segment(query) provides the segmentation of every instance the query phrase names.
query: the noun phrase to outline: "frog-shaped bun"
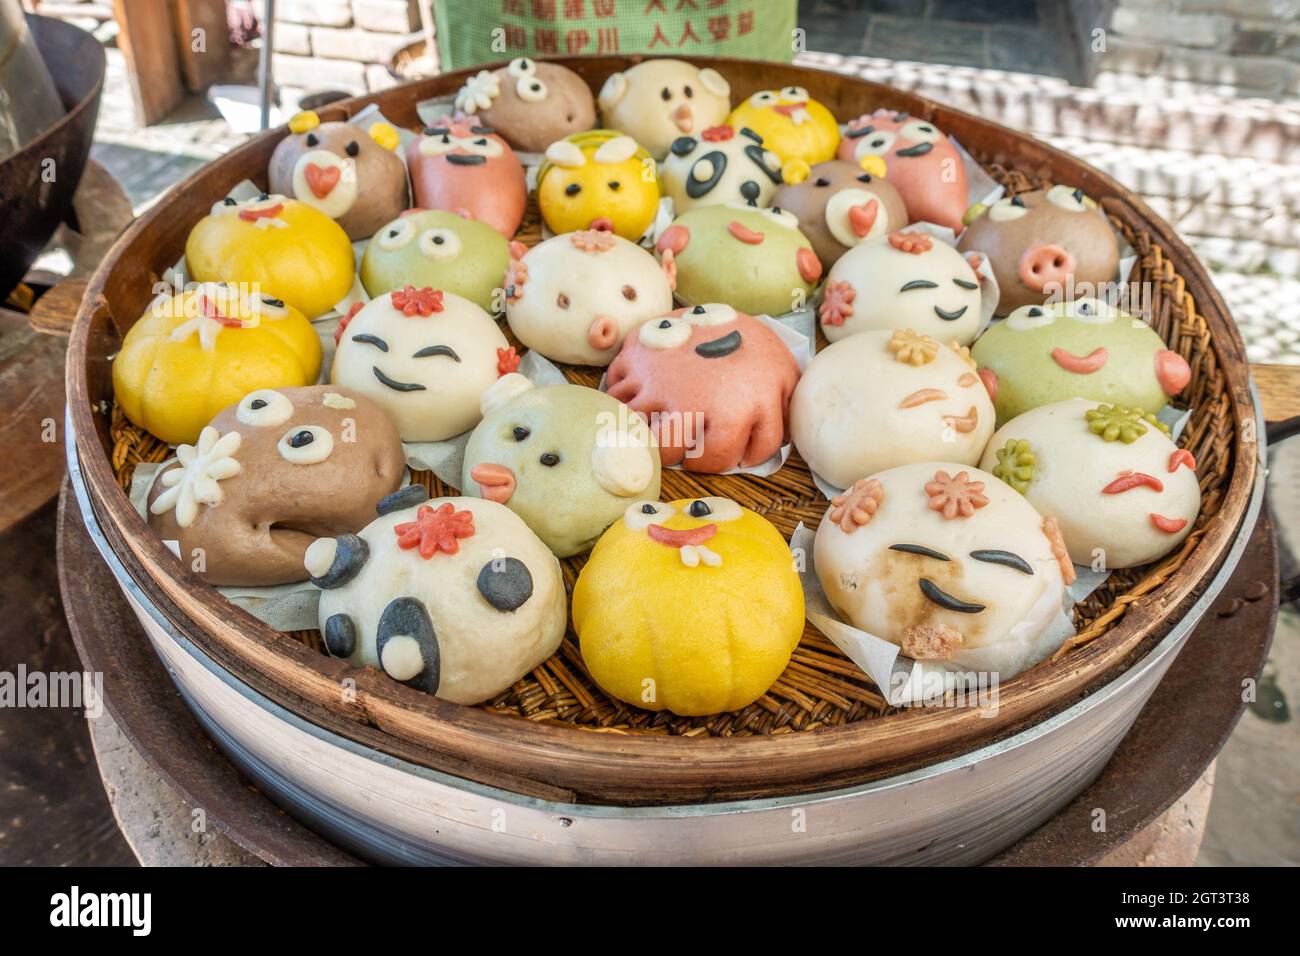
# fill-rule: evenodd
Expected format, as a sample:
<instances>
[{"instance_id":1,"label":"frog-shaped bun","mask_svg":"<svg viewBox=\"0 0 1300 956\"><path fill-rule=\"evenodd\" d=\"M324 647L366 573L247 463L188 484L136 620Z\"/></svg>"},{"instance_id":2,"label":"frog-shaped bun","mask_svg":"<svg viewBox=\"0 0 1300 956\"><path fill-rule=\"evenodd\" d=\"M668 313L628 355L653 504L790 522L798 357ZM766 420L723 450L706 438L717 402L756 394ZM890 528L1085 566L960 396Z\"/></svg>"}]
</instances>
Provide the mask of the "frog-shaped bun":
<instances>
[{"instance_id":1,"label":"frog-shaped bun","mask_svg":"<svg viewBox=\"0 0 1300 956\"><path fill-rule=\"evenodd\" d=\"M505 375L483 395L484 418L471 434L464 456L462 488L467 495L487 498L510 507L561 558L588 551L605 529L622 514L630 500L660 496L660 459L654 440L643 420L615 399L594 389L571 384L556 384L535 388L521 375Z\"/></svg>"},{"instance_id":2,"label":"frog-shaped bun","mask_svg":"<svg viewBox=\"0 0 1300 956\"><path fill-rule=\"evenodd\" d=\"M763 323L722 303L684 308L645 322L630 334L618 356L609 368L605 384L610 394L650 420L665 465L680 465L691 472L716 473L759 465L778 453L786 439L788 408L800 372L793 355L778 335Z\"/></svg>"},{"instance_id":3,"label":"frog-shaped bun","mask_svg":"<svg viewBox=\"0 0 1300 956\"><path fill-rule=\"evenodd\" d=\"M1105 301L1087 298L1048 306L1025 306L990 328L971 349L995 401L1000 424L1036 407L1076 397L1157 413L1190 382L1191 369L1184 357L1167 348L1160 336L1144 322Z\"/></svg>"},{"instance_id":4,"label":"frog-shaped bun","mask_svg":"<svg viewBox=\"0 0 1300 956\"><path fill-rule=\"evenodd\" d=\"M304 581L308 576L302 564L307 548L316 537L359 531L373 516L376 504L399 487L404 473L404 458L398 434L379 406L356 393L330 385L254 390L213 418L193 445L179 445L176 460L159 470L148 495L148 523L162 539L178 543L181 560L202 579L214 585L262 586Z\"/></svg>"},{"instance_id":5,"label":"frog-shaped bun","mask_svg":"<svg viewBox=\"0 0 1300 956\"><path fill-rule=\"evenodd\" d=\"M598 96L602 124L607 128L623 131L637 140L657 159L663 159L675 139L684 135L691 135L724 122L730 109L730 85L724 77L711 67L700 68L684 61L673 59L649 59L607 78Z\"/></svg>"},{"instance_id":6,"label":"frog-shaped bun","mask_svg":"<svg viewBox=\"0 0 1300 956\"><path fill-rule=\"evenodd\" d=\"M571 134L592 129L596 120L595 105L592 93L580 76L565 66L518 56L506 66L492 71L482 70L467 80L455 99L455 108L499 132L515 149L536 153L544 151L548 145Z\"/></svg>"},{"instance_id":7,"label":"frog-shaped bun","mask_svg":"<svg viewBox=\"0 0 1300 956\"><path fill-rule=\"evenodd\" d=\"M482 393L502 375L517 370L519 360L495 322L486 312L462 297L440 290L408 287L371 300L340 327L330 381L365 394L381 405L393 420L404 442L441 441L469 430L481 419L480 404Z\"/></svg>"},{"instance_id":8,"label":"frog-shaped bun","mask_svg":"<svg viewBox=\"0 0 1300 956\"><path fill-rule=\"evenodd\" d=\"M860 244L902 229L908 222L906 209L896 189L880 175L870 173L858 166L835 159L812 167L806 179L782 185L772 198L772 204L781 207L797 217L800 229L811 242L824 267L831 268L847 250Z\"/></svg>"},{"instance_id":9,"label":"frog-shaped bun","mask_svg":"<svg viewBox=\"0 0 1300 956\"><path fill-rule=\"evenodd\" d=\"M572 614L584 661L592 677L609 694L634 706L686 716L706 715L744 708L762 696L781 675L803 632L804 601L792 554L780 532L765 518L727 498L707 497L662 503L649 500L633 503L601 538L581 572L574 588Z\"/></svg>"},{"instance_id":10,"label":"frog-shaped bun","mask_svg":"<svg viewBox=\"0 0 1300 956\"><path fill-rule=\"evenodd\" d=\"M518 229L526 206L527 188L523 166L510 145L490 128L475 121L443 119L437 126L423 128L419 138L407 147L407 158L417 207L448 211L486 223L510 239Z\"/></svg>"},{"instance_id":11,"label":"frog-shaped bun","mask_svg":"<svg viewBox=\"0 0 1300 956\"><path fill-rule=\"evenodd\" d=\"M991 309L992 301L985 302L986 286L968 260L952 246L919 230L900 230L857 245L841 257L830 270L818 312L824 334L832 342L865 330L911 329L943 341L970 345L981 328L986 305Z\"/></svg>"},{"instance_id":12,"label":"frog-shaped bun","mask_svg":"<svg viewBox=\"0 0 1300 956\"><path fill-rule=\"evenodd\" d=\"M594 130L554 142L546 149L545 160L537 173L537 196L540 211L548 227L557 234L592 229L611 231L625 239L635 241L645 233L655 218L660 198L660 186L654 162L649 153L628 135L610 130Z\"/></svg>"},{"instance_id":13,"label":"frog-shaped bun","mask_svg":"<svg viewBox=\"0 0 1300 956\"><path fill-rule=\"evenodd\" d=\"M352 241L367 238L409 205L409 190L405 165L397 154L398 132L391 126L380 121L367 130L348 122L322 122L313 111L296 114L289 122L289 134L277 145L269 164L270 191L287 195L311 205L338 222Z\"/></svg>"},{"instance_id":14,"label":"frog-shaped bun","mask_svg":"<svg viewBox=\"0 0 1300 956\"><path fill-rule=\"evenodd\" d=\"M212 206L211 211L193 227L186 241L185 258L189 276L200 282L233 282L280 300L313 320L347 298L355 278L355 262L350 240L344 230L329 216L306 203L280 195L263 194L257 199L240 202L229 196Z\"/></svg>"},{"instance_id":15,"label":"frog-shaped bun","mask_svg":"<svg viewBox=\"0 0 1300 956\"><path fill-rule=\"evenodd\" d=\"M928 120L887 109L880 109L849 122L838 150L838 158L859 165L866 161L883 160L887 180L899 191L912 222L928 222L947 227L960 235L968 205L968 181L962 155L952 141Z\"/></svg>"},{"instance_id":16,"label":"frog-shaped bun","mask_svg":"<svg viewBox=\"0 0 1300 956\"><path fill-rule=\"evenodd\" d=\"M412 484L379 504L379 516L357 534L320 538L308 548L304 564L320 589L319 622L327 652L357 665L376 667L398 682L455 703L473 704L491 699L546 660L558 648L566 628L566 596L559 561L512 510L489 500L459 497L429 499L424 487Z\"/></svg>"},{"instance_id":17,"label":"frog-shaped bun","mask_svg":"<svg viewBox=\"0 0 1300 956\"><path fill-rule=\"evenodd\" d=\"M834 158L840 139L839 127L833 115L822 103L811 98L807 90L799 85L756 92L734 109L728 118L729 124L738 128L748 127L763 137L765 145L781 157L782 161L804 171L811 166Z\"/></svg>"},{"instance_id":18,"label":"frog-shaped bun","mask_svg":"<svg viewBox=\"0 0 1300 956\"><path fill-rule=\"evenodd\" d=\"M128 331L112 366L115 397L128 419L169 444L194 443L202 430L216 414L254 389L309 385L317 380L322 360L321 342L311 324L297 309L266 295L245 294L238 286L206 282L176 295L160 296Z\"/></svg>"},{"instance_id":19,"label":"frog-shaped bun","mask_svg":"<svg viewBox=\"0 0 1300 956\"><path fill-rule=\"evenodd\" d=\"M804 372L791 402L791 428L795 445L811 469L837 487L844 488L862 476L906 463L930 460L950 460L973 466L979 459L994 429L993 406L974 365L965 351L909 330L872 330L848 337L819 352Z\"/></svg>"},{"instance_id":20,"label":"frog-shaped bun","mask_svg":"<svg viewBox=\"0 0 1300 956\"><path fill-rule=\"evenodd\" d=\"M1019 494L988 473L959 462L932 461L909 464L861 477L832 501L816 532L813 557L817 576L831 604L847 623L898 646L904 656L952 668L994 672L1007 679L1054 651L1065 634L1052 628L1066 601L1065 586L1074 580L1074 570L1053 518L1043 516Z\"/></svg>"},{"instance_id":21,"label":"frog-shaped bun","mask_svg":"<svg viewBox=\"0 0 1300 956\"><path fill-rule=\"evenodd\" d=\"M1059 184L1046 190L1031 191L997 201L969 225L958 245L963 251L987 255L1001 292L997 315L1004 315L1026 305L1037 305L1066 298L1103 297L1106 288L1118 280L1119 249L1117 237L1104 212L1080 190Z\"/></svg>"},{"instance_id":22,"label":"frog-shaped bun","mask_svg":"<svg viewBox=\"0 0 1300 956\"><path fill-rule=\"evenodd\" d=\"M379 229L366 248L360 267L360 276L367 293L373 297L401 289L407 285L442 289L467 299L487 311L497 311L501 305L497 293L510 262L509 243L502 234L485 223L440 210L408 210Z\"/></svg>"},{"instance_id":23,"label":"frog-shaped bun","mask_svg":"<svg viewBox=\"0 0 1300 956\"><path fill-rule=\"evenodd\" d=\"M511 246L512 263L505 281L506 315L512 331L525 345L556 361L604 366L614 358L628 331L646 319L662 314L672 308L672 288L669 277L649 252L609 231L587 230L550 237L529 250L517 242Z\"/></svg>"},{"instance_id":24,"label":"frog-shaped bun","mask_svg":"<svg viewBox=\"0 0 1300 956\"><path fill-rule=\"evenodd\" d=\"M769 206L775 192L782 182L781 159L763 146L762 136L747 128L736 129L726 125L707 128L697 135L685 135L675 139L663 164L662 176L665 193L673 199L675 213L679 214L695 206L732 202L761 207Z\"/></svg>"},{"instance_id":25,"label":"frog-shaped bun","mask_svg":"<svg viewBox=\"0 0 1300 956\"><path fill-rule=\"evenodd\" d=\"M1079 398L1038 407L1005 424L994 434L980 465L1021 494L1041 512L1055 515L1071 558L1078 564L1122 568L1149 563L1171 552L1190 534L1201 503L1194 455L1176 446L1157 419L1139 410L1125 409Z\"/></svg>"},{"instance_id":26,"label":"frog-shaped bun","mask_svg":"<svg viewBox=\"0 0 1300 956\"><path fill-rule=\"evenodd\" d=\"M781 315L802 306L822 275L822 266L794 216L778 208L760 209L742 203L698 206L677 217L655 243L665 267L675 274L677 297L687 304L723 302L749 314Z\"/></svg>"}]
</instances>

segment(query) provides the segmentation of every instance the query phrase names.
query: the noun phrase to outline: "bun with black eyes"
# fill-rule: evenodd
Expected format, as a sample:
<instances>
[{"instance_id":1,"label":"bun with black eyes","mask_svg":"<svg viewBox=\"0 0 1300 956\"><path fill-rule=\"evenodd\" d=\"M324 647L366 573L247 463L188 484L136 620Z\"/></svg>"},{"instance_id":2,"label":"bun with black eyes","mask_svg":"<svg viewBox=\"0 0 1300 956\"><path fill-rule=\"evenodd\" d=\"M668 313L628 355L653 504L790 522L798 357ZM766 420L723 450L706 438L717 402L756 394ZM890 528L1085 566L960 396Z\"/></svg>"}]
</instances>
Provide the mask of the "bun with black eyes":
<instances>
[{"instance_id":1,"label":"bun with black eyes","mask_svg":"<svg viewBox=\"0 0 1300 956\"><path fill-rule=\"evenodd\" d=\"M509 243L502 234L487 224L441 210L416 210L405 213L382 226L367 246L360 267L360 277L368 295L375 297L400 289L409 284L419 287L430 286L460 295L489 312L501 307L496 294L510 261Z\"/></svg>"},{"instance_id":2,"label":"bun with black eyes","mask_svg":"<svg viewBox=\"0 0 1300 956\"><path fill-rule=\"evenodd\" d=\"M1059 184L1044 190L1036 190L1001 199L971 222L958 244L963 251L987 256L1001 291L996 314L1005 315L1021 307L1069 298L1103 297L1118 280L1119 252L1117 236L1103 211L1081 190Z\"/></svg>"},{"instance_id":3,"label":"bun with black eyes","mask_svg":"<svg viewBox=\"0 0 1300 956\"><path fill-rule=\"evenodd\" d=\"M730 84L718 71L710 67L700 68L681 60L664 58L646 60L607 78L598 95L601 125L627 133L639 142L657 159L664 159L674 140L684 135L697 135L705 129L722 124L730 111Z\"/></svg>"},{"instance_id":4,"label":"bun with black eyes","mask_svg":"<svg viewBox=\"0 0 1300 956\"><path fill-rule=\"evenodd\" d=\"M508 141L515 149L535 153L543 152L549 144L571 134L592 129L596 122L595 101L590 89L577 73L560 64L536 60L530 57L517 57L506 66L490 71L481 71L466 81L456 98L456 107L481 125L492 128Z\"/></svg>"},{"instance_id":5,"label":"bun with black eyes","mask_svg":"<svg viewBox=\"0 0 1300 956\"><path fill-rule=\"evenodd\" d=\"M300 113L291 120L289 135L279 142L271 158L268 171L270 192L293 197L322 211L339 223L352 241L368 238L409 205L410 195L405 165L397 154L398 134L393 127L381 122L367 130L348 122L319 122L314 113Z\"/></svg>"},{"instance_id":6,"label":"bun with black eyes","mask_svg":"<svg viewBox=\"0 0 1300 956\"><path fill-rule=\"evenodd\" d=\"M663 164L662 175L665 194L673 199L675 212L681 213L696 206L733 202L762 207L770 205L774 194L782 183L781 158L763 145L762 137L748 128L738 129L725 125L702 130L693 135L680 137L674 141Z\"/></svg>"},{"instance_id":7,"label":"bun with black eyes","mask_svg":"<svg viewBox=\"0 0 1300 956\"><path fill-rule=\"evenodd\" d=\"M417 208L449 211L490 225L508 239L513 237L520 225L526 203L527 188L523 166L511 146L499 135L472 118L468 120L439 120L437 126L423 128L419 137L407 147L406 155Z\"/></svg>"},{"instance_id":8,"label":"bun with black eyes","mask_svg":"<svg viewBox=\"0 0 1300 956\"><path fill-rule=\"evenodd\" d=\"M789 211L798 218L800 229L811 242L824 267L829 270L848 249L875 238L881 237L908 225L907 211L899 193L884 177L872 175L856 165L837 159L814 165L803 182L787 183L778 189L772 199L773 204Z\"/></svg>"},{"instance_id":9,"label":"bun with black eyes","mask_svg":"<svg viewBox=\"0 0 1300 956\"><path fill-rule=\"evenodd\" d=\"M307 562L321 588L319 620L328 652L359 666L377 667L396 681L456 703L473 704L493 698L547 659L558 648L566 627L566 594L558 560L516 514L501 504L477 498L437 498L384 514L367 524L351 541L317 540L308 552Z\"/></svg>"},{"instance_id":10,"label":"bun with black eyes","mask_svg":"<svg viewBox=\"0 0 1300 956\"><path fill-rule=\"evenodd\" d=\"M376 504L399 488L404 472L404 455L398 433L381 408L361 394L331 384L292 388L255 390L214 417L194 446L181 445L177 459L161 468L149 492L146 509L150 526L164 540L177 542L182 562L197 576L212 585L261 586L305 581L309 575L303 564L308 546L317 535L345 535L359 530L374 517Z\"/></svg>"}]
</instances>

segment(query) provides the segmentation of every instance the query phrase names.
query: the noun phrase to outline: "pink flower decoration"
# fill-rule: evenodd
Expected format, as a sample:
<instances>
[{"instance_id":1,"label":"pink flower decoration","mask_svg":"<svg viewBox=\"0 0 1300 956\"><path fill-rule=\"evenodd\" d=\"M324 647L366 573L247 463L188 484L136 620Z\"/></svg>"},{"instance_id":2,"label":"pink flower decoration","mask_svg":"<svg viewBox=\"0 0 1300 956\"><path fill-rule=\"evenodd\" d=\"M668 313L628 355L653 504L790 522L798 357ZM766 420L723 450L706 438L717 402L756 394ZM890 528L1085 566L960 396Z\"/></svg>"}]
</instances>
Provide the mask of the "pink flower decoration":
<instances>
[{"instance_id":1,"label":"pink flower decoration","mask_svg":"<svg viewBox=\"0 0 1300 956\"><path fill-rule=\"evenodd\" d=\"M505 277L505 289L506 297L509 302L517 302L522 298L523 290L528 278L528 265L520 259L513 259L507 269Z\"/></svg>"},{"instance_id":2,"label":"pink flower decoration","mask_svg":"<svg viewBox=\"0 0 1300 956\"><path fill-rule=\"evenodd\" d=\"M845 281L835 281L829 283L825 291L823 301L819 311L823 323L833 326L840 326L855 313L851 304L856 300L856 291L852 285Z\"/></svg>"},{"instance_id":3,"label":"pink flower decoration","mask_svg":"<svg viewBox=\"0 0 1300 956\"><path fill-rule=\"evenodd\" d=\"M986 506L990 500L983 494L984 482L971 480L968 473L963 470L953 477L942 469L936 471L933 479L923 487L929 498L929 507L933 510L940 512L945 520L970 517L976 509Z\"/></svg>"},{"instance_id":4,"label":"pink flower decoration","mask_svg":"<svg viewBox=\"0 0 1300 956\"><path fill-rule=\"evenodd\" d=\"M832 498L829 513L830 520L838 525L847 534L869 523L881 504L884 496L884 488L877 479L858 479L850 488L843 493Z\"/></svg>"},{"instance_id":5,"label":"pink flower decoration","mask_svg":"<svg viewBox=\"0 0 1300 956\"><path fill-rule=\"evenodd\" d=\"M593 230L575 232L570 235L571 243L580 251L591 253L598 253L608 251L615 247L615 237L611 231Z\"/></svg>"},{"instance_id":6,"label":"pink flower decoration","mask_svg":"<svg viewBox=\"0 0 1300 956\"><path fill-rule=\"evenodd\" d=\"M408 317L418 316L427 317L434 313L443 311L443 291L426 287L418 289L409 284L401 290L393 292L391 296L391 304Z\"/></svg>"},{"instance_id":7,"label":"pink flower decoration","mask_svg":"<svg viewBox=\"0 0 1300 956\"><path fill-rule=\"evenodd\" d=\"M498 361L497 364L498 376L500 377L510 373L516 372L520 364L521 359L515 347L512 346L508 348L500 348L496 349Z\"/></svg>"},{"instance_id":8,"label":"pink flower decoration","mask_svg":"<svg viewBox=\"0 0 1300 956\"><path fill-rule=\"evenodd\" d=\"M887 239L891 245L903 252L911 254L919 254L930 251L933 246L931 237L926 233L916 231L908 232L900 230L890 234Z\"/></svg>"},{"instance_id":9,"label":"pink flower decoration","mask_svg":"<svg viewBox=\"0 0 1300 956\"><path fill-rule=\"evenodd\" d=\"M466 510L457 512L449 501L438 507L436 511L428 505L421 506L418 510L414 521L397 524L393 528L399 548L406 550L418 549L421 558L428 560L438 553L456 554L460 548L457 540L470 537L475 533L472 512Z\"/></svg>"}]
</instances>

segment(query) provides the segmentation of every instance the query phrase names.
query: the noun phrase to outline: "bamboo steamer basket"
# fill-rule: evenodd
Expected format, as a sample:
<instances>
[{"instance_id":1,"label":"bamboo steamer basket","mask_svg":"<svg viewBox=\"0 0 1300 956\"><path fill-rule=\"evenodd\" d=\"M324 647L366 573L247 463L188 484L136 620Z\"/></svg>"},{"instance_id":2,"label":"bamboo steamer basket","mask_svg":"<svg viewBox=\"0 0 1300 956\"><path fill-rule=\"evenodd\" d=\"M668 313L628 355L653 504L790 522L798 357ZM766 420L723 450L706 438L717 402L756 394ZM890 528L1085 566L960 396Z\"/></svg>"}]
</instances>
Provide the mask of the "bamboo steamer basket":
<instances>
[{"instance_id":1,"label":"bamboo steamer basket","mask_svg":"<svg viewBox=\"0 0 1300 956\"><path fill-rule=\"evenodd\" d=\"M729 78L736 102L759 89L800 84L843 120L883 106L934 121L1014 193L1056 180L1078 186L1096 198L1139 257L1130 280L1149 287L1153 327L1190 363L1193 380L1181 399L1193 412L1180 443L1195 453L1203 497L1203 510L1183 548L1158 564L1116 573L1076 611L1077 636L1052 659L1000 685L996 706L887 709L871 682L811 627L773 691L743 712L693 720L643 712L611 701L585 674L572 632L555 656L500 697L478 708L450 704L322 654L314 634L276 633L195 578L138 517L123 491L135 462L161 459L166 448L125 421L112 402L110 363L126 330L145 309L163 272L177 260L190 227L235 184L247 178L264 185L267 162L284 129L262 135L179 184L122 236L91 281L71 337L68 366L69 467L87 527L187 701L221 745L265 790L309 823L369 858L388 861L699 862L806 859L893 860L971 862L986 858L1046 819L1096 775L1238 558L1259 509L1262 433L1252 398L1243 344L1222 301L1191 252L1140 199L1095 169L1026 136L907 93L846 76L779 64L716 58L707 62ZM799 521L813 526L827 505L796 455L778 474L764 479L665 472L664 498L727 494L766 514L788 536ZM419 126L416 103L458 90L468 70L335 104L320 111L323 120L345 118L374 101L399 126ZM633 58L563 59L595 88ZM802 838L791 816L817 807L822 840ZM595 385L599 370L570 368L571 380ZM520 235L536 242L536 213L531 210ZM570 588L581 558L563 562ZM419 475L436 495L446 490L432 475Z\"/></svg>"}]
</instances>

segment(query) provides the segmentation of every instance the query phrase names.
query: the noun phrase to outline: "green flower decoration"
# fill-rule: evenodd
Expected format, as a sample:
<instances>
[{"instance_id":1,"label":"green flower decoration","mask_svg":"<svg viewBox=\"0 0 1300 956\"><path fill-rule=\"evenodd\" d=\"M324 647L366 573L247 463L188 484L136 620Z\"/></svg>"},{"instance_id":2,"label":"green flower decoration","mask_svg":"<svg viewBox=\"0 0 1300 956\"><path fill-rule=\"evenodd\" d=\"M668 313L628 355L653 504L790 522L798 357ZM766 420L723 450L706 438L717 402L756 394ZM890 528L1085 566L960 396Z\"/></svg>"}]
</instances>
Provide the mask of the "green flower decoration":
<instances>
[{"instance_id":1,"label":"green flower decoration","mask_svg":"<svg viewBox=\"0 0 1300 956\"><path fill-rule=\"evenodd\" d=\"M1036 457L1027 439L1010 439L1004 447L995 451L999 463L992 468L992 473L1015 490L1023 495L1034 476Z\"/></svg>"},{"instance_id":2,"label":"green flower decoration","mask_svg":"<svg viewBox=\"0 0 1300 956\"><path fill-rule=\"evenodd\" d=\"M1149 424L1169 436L1169 429L1154 415L1139 408L1131 408L1103 404L1084 413L1091 432L1108 442L1119 440L1127 444L1131 444L1147 432Z\"/></svg>"}]
</instances>

